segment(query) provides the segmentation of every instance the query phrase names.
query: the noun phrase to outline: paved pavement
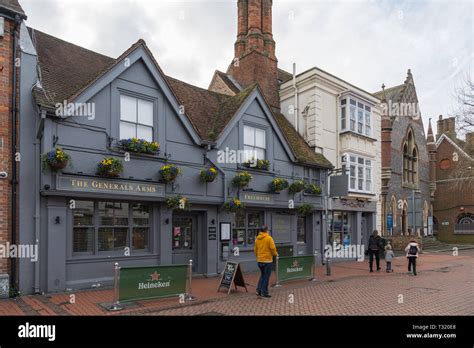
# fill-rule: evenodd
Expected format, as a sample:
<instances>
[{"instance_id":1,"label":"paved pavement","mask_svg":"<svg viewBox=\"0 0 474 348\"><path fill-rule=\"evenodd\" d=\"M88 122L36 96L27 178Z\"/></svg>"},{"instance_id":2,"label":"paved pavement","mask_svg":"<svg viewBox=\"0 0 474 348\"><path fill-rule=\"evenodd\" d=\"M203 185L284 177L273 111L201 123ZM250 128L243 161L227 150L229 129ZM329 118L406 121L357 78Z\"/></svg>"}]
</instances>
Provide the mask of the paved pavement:
<instances>
[{"instance_id":1,"label":"paved pavement","mask_svg":"<svg viewBox=\"0 0 474 348\"><path fill-rule=\"evenodd\" d=\"M369 273L366 262L343 262L333 263L331 276L326 276L324 267L317 267L317 282L301 281L286 283L280 288L271 288L273 297L269 299L257 298L255 294L255 286L258 278L257 274L244 274L249 293L240 288L229 295L225 292L217 292L219 278L202 278L193 280L193 293L198 300L181 305L176 298L142 301L127 305L122 312L108 312L101 304L112 302L112 290L108 289L49 295L35 295L0 301L0 315L474 315L474 250L462 250L457 257L449 253L425 253L420 257L418 267L418 276L407 275L406 258L400 256L394 260L394 273L379 272Z\"/></svg>"}]
</instances>

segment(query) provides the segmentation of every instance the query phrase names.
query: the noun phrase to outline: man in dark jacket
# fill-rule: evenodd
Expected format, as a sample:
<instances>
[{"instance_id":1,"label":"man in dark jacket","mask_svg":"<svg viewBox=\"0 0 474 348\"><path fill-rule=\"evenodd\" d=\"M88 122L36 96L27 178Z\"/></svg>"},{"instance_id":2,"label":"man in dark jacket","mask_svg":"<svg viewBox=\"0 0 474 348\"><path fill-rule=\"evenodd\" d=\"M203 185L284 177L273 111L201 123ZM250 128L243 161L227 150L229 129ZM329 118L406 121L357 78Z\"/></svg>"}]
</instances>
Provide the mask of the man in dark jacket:
<instances>
[{"instance_id":1,"label":"man in dark jacket","mask_svg":"<svg viewBox=\"0 0 474 348\"><path fill-rule=\"evenodd\" d=\"M381 250L383 250L382 240L380 236L378 235L378 231L374 230L372 235L370 237L368 243L368 252L369 258L370 272L373 272L373 261L375 255L377 271L380 271L380 254Z\"/></svg>"}]
</instances>

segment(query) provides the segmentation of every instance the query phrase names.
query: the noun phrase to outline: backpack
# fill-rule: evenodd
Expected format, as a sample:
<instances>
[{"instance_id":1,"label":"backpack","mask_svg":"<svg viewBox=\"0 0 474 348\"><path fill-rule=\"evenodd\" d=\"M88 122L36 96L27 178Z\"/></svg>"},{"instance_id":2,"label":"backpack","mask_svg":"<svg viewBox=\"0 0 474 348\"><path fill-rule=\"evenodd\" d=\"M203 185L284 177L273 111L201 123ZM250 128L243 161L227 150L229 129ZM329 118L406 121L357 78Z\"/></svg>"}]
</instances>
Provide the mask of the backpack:
<instances>
[{"instance_id":1,"label":"backpack","mask_svg":"<svg viewBox=\"0 0 474 348\"><path fill-rule=\"evenodd\" d=\"M409 249L409 250L408 254L411 255L416 255L418 253L418 249L417 246L413 245L411 245Z\"/></svg>"}]
</instances>

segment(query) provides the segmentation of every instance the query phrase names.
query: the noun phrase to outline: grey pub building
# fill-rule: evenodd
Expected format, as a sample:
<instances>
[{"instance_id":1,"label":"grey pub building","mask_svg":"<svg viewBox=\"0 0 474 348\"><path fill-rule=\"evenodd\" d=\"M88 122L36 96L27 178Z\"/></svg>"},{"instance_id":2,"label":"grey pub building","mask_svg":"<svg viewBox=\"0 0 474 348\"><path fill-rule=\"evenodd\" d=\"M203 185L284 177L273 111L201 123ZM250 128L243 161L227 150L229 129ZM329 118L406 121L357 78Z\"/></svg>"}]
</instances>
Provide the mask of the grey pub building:
<instances>
[{"instance_id":1,"label":"grey pub building","mask_svg":"<svg viewBox=\"0 0 474 348\"><path fill-rule=\"evenodd\" d=\"M327 177L332 165L323 155L315 153L279 112L274 88L289 75L277 67L271 30L271 1L257 1L260 23L249 32L245 24L253 22L244 1L239 1L239 35L236 45L236 58L240 59L240 69L232 65L226 74L217 72L209 89L199 88L165 75L143 40L139 40L116 59L80 47L21 24L19 52L22 63L18 81L21 95L19 109L19 145L22 157L19 163L19 219L17 244L39 244L39 262L20 259L17 287L23 293L62 291L110 284L113 278L113 265L132 266L183 264L192 259L195 273L211 276L219 274L228 258L241 262L244 271L256 270L253 245L259 226L268 225L282 255L310 255L324 248L327 232L323 218L327 193ZM266 164L266 168L247 168L245 164L218 160L221 152L251 150ZM291 192L287 189L277 192L270 190L270 184L276 177L291 183L301 179L320 188L320 192ZM159 143L160 151L150 154L127 150L120 140L137 138ZM65 168L51 168L44 164L45 156L59 148L70 157ZM121 162L123 167L118 176L98 176L98 167L108 165L112 158ZM234 177L244 172L251 174L252 180L244 187L236 187ZM160 170L171 165L182 173L173 180L167 180ZM218 173L214 181L201 181L201 172L211 168ZM232 211L226 204L235 198L245 205L243 209ZM304 214L297 213L304 203L312 208ZM83 115L73 112L81 107L92 112ZM173 206L170 202L177 198L184 206ZM58 113L58 106L67 106L62 113Z\"/></svg>"}]
</instances>

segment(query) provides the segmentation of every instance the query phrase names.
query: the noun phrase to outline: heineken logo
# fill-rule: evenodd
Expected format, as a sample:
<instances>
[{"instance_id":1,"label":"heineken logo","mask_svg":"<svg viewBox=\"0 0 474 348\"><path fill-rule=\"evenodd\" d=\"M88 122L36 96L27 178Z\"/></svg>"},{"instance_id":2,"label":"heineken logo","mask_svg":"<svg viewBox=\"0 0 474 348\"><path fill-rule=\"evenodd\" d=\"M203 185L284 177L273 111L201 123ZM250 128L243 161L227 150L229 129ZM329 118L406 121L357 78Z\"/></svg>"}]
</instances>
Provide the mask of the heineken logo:
<instances>
[{"instance_id":1,"label":"heineken logo","mask_svg":"<svg viewBox=\"0 0 474 348\"><path fill-rule=\"evenodd\" d=\"M303 266L300 266L300 262L299 264L298 260L294 260L291 267L287 267L287 273L300 272L304 271L303 270Z\"/></svg>"},{"instance_id":2,"label":"heineken logo","mask_svg":"<svg viewBox=\"0 0 474 348\"><path fill-rule=\"evenodd\" d=\"M138 283L138 289L140 290L147 289L162 288L166 288L171 286L171 280L160 280L161 276L157 271L154 271L151 275L150 273L150 278L145 281L147 282L142 282Z\"/></svg>"}]
</instances>

